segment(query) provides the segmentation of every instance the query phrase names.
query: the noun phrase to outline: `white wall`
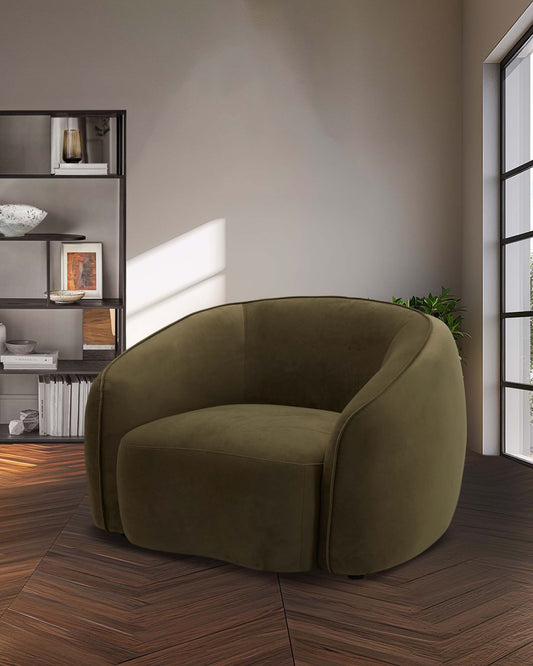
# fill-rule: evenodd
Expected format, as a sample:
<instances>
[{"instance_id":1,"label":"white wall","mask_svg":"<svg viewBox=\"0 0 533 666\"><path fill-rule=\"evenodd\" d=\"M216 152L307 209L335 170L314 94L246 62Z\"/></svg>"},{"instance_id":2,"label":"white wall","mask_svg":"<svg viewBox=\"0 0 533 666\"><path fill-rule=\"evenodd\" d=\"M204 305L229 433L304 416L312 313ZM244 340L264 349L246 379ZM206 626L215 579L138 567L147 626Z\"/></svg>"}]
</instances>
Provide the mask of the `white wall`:
<instances>
[{"instance_id":1,"label":"white wall","mask_svg":"<svg viewBox=\"0 0 533 666\"><path fill-rule=\"evenodd\" d=\"M499 61L533 22L531 11L523 15L532 0L463 0L463 229L462 288L467 309L465 325L473 337L464 347L468 362L465 370L468 410L469 446L480 452L496 455L499 451L499 259L498 240L499 236L498 145Z\"/></svg>"},{"instance_id":2,"label":"white wall","mask_svg":"<svg viewBox=\"0 0 533 666\"><path fill-rule=\"evenodd\" d=\"M461 246L461 0L113 0L85 2L68 0L0 0L3 29L0 43L2 107L9 109L56 108L126 108L128 112L128 258L133 259L147 253L157 262L158 248L178 247L175 262L168 265L159 281L176 285L176 293L145 311L144 331L159 324L162 308L171 320L190 309L221 301L294 294L338 294L382 298L438 290L442 284L460 292ZM224 220L224 267L188 275L195 261L180 262L183 252L197 252L189 234L215 220Z\"/></svg>"}]
</instances>

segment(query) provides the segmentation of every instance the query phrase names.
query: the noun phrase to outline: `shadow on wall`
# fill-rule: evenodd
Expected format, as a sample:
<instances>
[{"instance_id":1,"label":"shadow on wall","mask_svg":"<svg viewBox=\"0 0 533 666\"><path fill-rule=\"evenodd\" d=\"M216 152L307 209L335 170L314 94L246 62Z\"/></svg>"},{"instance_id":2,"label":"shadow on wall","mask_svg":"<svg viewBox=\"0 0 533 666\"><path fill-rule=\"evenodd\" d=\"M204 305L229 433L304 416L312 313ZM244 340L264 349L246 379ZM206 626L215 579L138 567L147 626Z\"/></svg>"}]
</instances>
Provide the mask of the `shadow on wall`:
<instances>
[{"instance_id":1,"label":"shadow on wall","mask_svg":"<svg viewBox=\"0 0 533 666\"><path fill-rule=\"evenodd\" d=\"M129 347L159 329L195 311L224 303L226 298L226 280L225 276L226 260L226 224L224 219L215 219L143 253L127 261L127 343Z\"/></svg>"}]
</instances>

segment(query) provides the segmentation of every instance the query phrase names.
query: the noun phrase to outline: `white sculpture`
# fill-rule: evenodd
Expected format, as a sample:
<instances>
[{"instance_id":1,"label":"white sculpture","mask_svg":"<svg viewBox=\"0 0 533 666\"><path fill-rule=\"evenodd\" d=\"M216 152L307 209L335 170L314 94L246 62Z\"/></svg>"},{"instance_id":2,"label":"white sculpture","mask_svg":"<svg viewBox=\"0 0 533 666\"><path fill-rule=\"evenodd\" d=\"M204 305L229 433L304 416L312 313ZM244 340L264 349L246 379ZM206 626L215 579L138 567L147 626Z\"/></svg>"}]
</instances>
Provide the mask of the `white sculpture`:
<instances>
[{"instance_id":1,"label":"white sculpture","mask_svg":"<svg viewBox=\"0 0 533 666\"><path fill-rule=\"evenodd\" d=\"M19 419L14 419L9 422L9 434L19 436L17 435L22 435L24 431L24 426L23 422Z\"/></svg>"}]
</instances>

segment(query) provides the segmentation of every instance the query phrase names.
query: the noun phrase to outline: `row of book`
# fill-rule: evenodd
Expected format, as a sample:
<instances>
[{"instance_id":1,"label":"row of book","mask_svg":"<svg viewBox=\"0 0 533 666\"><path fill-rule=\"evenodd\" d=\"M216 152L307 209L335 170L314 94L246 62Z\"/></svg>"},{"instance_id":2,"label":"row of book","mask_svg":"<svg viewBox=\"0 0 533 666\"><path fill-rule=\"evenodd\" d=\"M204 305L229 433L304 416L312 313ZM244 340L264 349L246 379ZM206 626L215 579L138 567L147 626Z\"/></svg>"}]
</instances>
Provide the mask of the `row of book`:
<instances>
[{"instance_id":1,"label":"row of book","mask_svg":"<svg viewBox=\"0 0 533 666\"><path fill-rule=\"evenodd\" d=\"M58 351L51 351L49 352L35 352L24 354L7 353L0 356L0 361L3 365L4 370L57 370L58 356Z\"/></svg>"},{"instance_id":2,"label":"row of book","mask_svg":"<svg viewBox=\"0 0 533 666\"><path fill-rule=\"evenodd\" d=\"M38 391L39 435L64 436L83 436L85 411L88 394L94 377L82 375L39 375Z\"/></svg>"}]
</instances>

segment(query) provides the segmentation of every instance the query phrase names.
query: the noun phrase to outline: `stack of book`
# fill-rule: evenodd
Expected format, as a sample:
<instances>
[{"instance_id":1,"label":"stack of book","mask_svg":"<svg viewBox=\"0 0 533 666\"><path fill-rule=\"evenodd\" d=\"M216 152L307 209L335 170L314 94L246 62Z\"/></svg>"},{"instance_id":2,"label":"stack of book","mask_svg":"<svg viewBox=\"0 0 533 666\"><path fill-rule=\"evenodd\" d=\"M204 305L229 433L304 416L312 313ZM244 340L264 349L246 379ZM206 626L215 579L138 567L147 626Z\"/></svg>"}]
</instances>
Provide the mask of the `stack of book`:
<instances>
[{"instance_id":1,"label":"stack of book","mask_svg":"<svg viewBox=\"0 0 533 666\"><path fill-rule=\"evenodd\" d=\"M8 353L0 355L0 362L2 362L4 370L57 370L58 356L58 351L45 351L41 352L33 352L29 354L18 354Z\"/></svg>"},{"instance_id":2,"label":"stack of book","mask_svg":"<svg viewBox=\"0 0 533 666\"><path fill-rule=\"evenodd\" d=\"M84 435L84 418L88 394L94 377L79 375L44 375L39 377L38 392L39 422L39 434L60 437L75 437Z\"/></svg>"},{"instance_id":3,"label":"stack of book","mask_svg":"<svg viewBox=\"0 0 533 666\"><path fill-rule=\"evenodd\" d=\"M108 175L108 163L58 163L53 169L53 175L67 175L71 176L88 175Z\"/></svg>"}]
</instances>

